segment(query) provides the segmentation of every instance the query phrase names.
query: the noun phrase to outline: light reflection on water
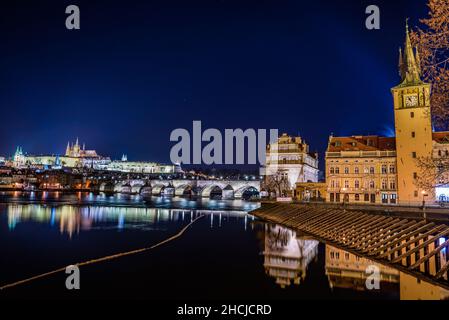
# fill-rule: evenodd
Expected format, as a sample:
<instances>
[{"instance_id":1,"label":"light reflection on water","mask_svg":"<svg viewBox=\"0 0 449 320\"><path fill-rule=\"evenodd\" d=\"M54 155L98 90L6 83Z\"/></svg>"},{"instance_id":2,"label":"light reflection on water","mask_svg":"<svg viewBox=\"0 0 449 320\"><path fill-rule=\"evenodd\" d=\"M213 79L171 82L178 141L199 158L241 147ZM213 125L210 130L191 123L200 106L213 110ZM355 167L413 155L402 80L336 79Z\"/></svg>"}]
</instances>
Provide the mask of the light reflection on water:
<instances>
[{"instance_id":1,"label":"light reflection on water","mask_svg":"<svg viewBox=\"0 0 449 320\"><path fill-rule=\"evenodd\" d=\"M291 298L292 291L304 293L316 279L325 279L324 285L320 281L313 290L327 292L331 292L331 297L348 296L347 292L358 294L370 293L365 284L368 276L366 270L371 264L380 268L381 290L372 294L379 294L382 298L412 300L449 299L449 291L445 289L418 279L410 275L332 246L290 229L278 225L260 222L243 210L198 210L198 202L187 199L169 199L159 198L152 201L170 205L176 202L183 203L181 209L136 207L129 206L75 205L60 204L56 205L11 203L4 206L3 217L0 210L0 216L7 225L7 232L22 234L26 229L19 229L20 225L38 224L58 230L61 235L68 235L71 240L83 238L83 234L91 231L100 230L109 233L97 235L99 240L103 237L111 237L127 241L133 239L128 236L116 233L125 230L132 232L137 231L143 235L151 235L154 230L163 230L170 225L184 225L200 213L207 214L205 223L208 229L217 234L216 228L223 230L221 236L225 245L230 237L241 237L242 233L249 232L256 241L260 242L260 251L255 253L251 246L241 243L241 249L249 256L256 254L262 259L255 265L252 259L238 261L250 265L252 270L262 269L263 282L268 281ZM221 239L219 243L211 243L211 251L207 251L207 255L222 255L232 253L221 246ZM218 199L205 202L214 208L224 205L229 208L234 207ZM110 196L86 194L93 201ZM239 227L228 232L226 227L237 222ZM200 234L207 234L198 226L192 229ZM120 199L122 205L136 199L132 198L126 200ZM230 272L224 265L220 272ZM240 202L240 204L253 206L257 204ZM59 199L67 200L65 195L58 195ZM117 197L112 197L112 205L117 201ZM61 242L66 241L61 236ZM191 208L185 206L190 203ZM9 244L14 248L14 243Z\"/></svg>"},{"instance_id":2,"label":"light reflection on water","mask_svg":"<svg viewBox=\"0 0 449 320\"><path fill-rule=\"evenodd\" d=\"M392 292L396 292L401 300L449 300L449 290L418 279L408 274L338 248L325 244L325 274L332 290L345 289L343 290L367 291L366 282L369 275L366 271L369 266L375 266L380 269L381 288ZM314 263L318 257L319 242L307 236L301 235L290 229L275 224L265 224L264 243L264 265L266 274L274 279L280 287L285 288L292 286L300 286L306 279L309 265Z\"/></svg>"}]
</instances>

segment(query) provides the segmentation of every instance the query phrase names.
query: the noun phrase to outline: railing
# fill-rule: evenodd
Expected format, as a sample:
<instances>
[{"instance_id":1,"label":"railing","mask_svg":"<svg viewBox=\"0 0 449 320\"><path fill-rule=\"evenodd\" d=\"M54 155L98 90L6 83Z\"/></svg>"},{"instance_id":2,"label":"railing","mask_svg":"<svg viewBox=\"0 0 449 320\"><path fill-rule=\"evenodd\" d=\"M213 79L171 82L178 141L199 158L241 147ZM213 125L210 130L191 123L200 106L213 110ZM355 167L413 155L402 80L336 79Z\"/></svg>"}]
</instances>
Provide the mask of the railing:
<instances>
[{"instance_id":1,"label":"railing","mask_svg":"<svg viewBox=\"0 0 449 320\"><path fill-rule=\"evenodd\" d=\"M326 152L326 158L348 158L367 157L396 157L396 151L342 151L340 152Z\"/></svg>"}]
</instances>

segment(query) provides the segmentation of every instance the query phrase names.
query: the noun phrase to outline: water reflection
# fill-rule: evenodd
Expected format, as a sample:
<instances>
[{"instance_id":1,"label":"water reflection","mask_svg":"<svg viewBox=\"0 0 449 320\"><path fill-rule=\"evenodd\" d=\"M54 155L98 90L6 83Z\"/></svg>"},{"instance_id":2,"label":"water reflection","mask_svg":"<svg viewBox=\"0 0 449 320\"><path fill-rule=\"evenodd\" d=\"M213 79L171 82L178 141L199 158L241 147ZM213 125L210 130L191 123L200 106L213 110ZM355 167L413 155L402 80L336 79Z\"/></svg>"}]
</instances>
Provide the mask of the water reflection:
<instances>
[{"instance_id":1,"label":"water reflection","mask_svg":"<svg viewBox=\"0 0 449 320\"><path fill-rule=\"evenodd\" d=\"M172 209L198 209L221 210L238 210L249 211L257 209L261 204L257 202L246 201L241 199L232 200L218 199L213 199L198 197L162 197L158 196L146 197L138 195L97 193L87 192L46 192L22 192L16 191L12 192L2 191L0 194L0 202L24 204L32 203L47 204L88 205L110 205L140 207L152 207Z\"/></svg>"},{"instance_id":2,"label":"water reflection","mask_svg":"<svg viewBox=\"0 0 449 320\"><path fill-rule=\"evenodd\" d=\"M377 263L373 261L327 244L323 244L325 248L325 257L324 273L328 281L331 290L339 289L357 291L370 291L366 286L366 280L371 273L367 273L368 266L377 266L380 271L380 292L392 296L398 297L402 300L449 300L449 290L422 280L393 268ZM299 235L293 230L275 224L266 224L264 238L264 265L267 275L276 279L276 283L282 288L294 285L300 285L306 278L307 270L312 262L316 261L319 254L319 242L304 236Z\"/></svg>"},{"instance_id":3,"label":"water reflection","mask_svg":"<svg viewBox=\"0 0 449 320\"><path fill-rule=\"evenodd\" d=\"M265 224L265 249L263 253L264 257L264 266L267 274L276 279L276 283L283 288L289 286L293 283L298 285L305 279L307 268L310 262L316 258L318 253L318 246L319 242L315 240L309 240L298 238L295 231L275 225Z\"/></svg>"},{"instance_id":4,"label":"water reflection","mask_svg":"<svg viewBox=\"0 0 449 320\"><path fill-rule=\"evenodd\" d=\"M17 204L9 204L7 208L8 227L11 232L21 223L32 222L36 223L47 224L53 227L58 226L61 234L68 234L70 238L74 234L78 234L82 231L88 231L94 228L114 228L120 231L126 228L135 228L151 230L151 228L162 223L185 221L190 221L197 215L206 213L209 217L212 228L214 224L214 220L218 222L218 226L220 227L224 218L235 216L242 218L244 230L246 230L249 216L251 221L255 218L242 212L236 211L189 210L152 208L91 206L84 206L80 207L68 205L54 206L47 206L32 204L25 205Z\"/></svg>"},{"instance_id":5,"label":"water reflection","mask_svg":"<svg viewBox=\"0 0 449 320\"><path fill-rule=\"evenodd\" d=\"M14 230L19 223L30 222L35 222L45 224L52 226L59 226L59 230L61 234L67 233L70 237L75 233L79 233L80 230L87 231L98 226L98 227L113 226L119 230L129 227L134 227L138 224L147 225L153 225L159 222L166 222L183 220L187 218L192 219L193 211L160 209L138 208L98 207L88 207L62 206L54 207L29 204L31 205L8 205L7 209L8 223L9 230Z\"/></svg>"}]
</instances>

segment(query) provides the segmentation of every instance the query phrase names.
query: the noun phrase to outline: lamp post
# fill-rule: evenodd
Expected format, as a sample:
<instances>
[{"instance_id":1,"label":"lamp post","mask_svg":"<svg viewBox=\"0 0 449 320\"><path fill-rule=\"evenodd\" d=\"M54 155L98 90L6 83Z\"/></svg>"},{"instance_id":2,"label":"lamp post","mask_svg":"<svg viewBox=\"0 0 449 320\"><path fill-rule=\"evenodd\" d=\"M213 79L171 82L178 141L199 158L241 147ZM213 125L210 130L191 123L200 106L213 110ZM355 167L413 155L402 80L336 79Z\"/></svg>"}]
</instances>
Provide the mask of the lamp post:
<instances>
[{"instance_id":1,"label":"lamp post","mask_svg":"<svg viewBox=\"0 0 449 320\"><path fill-rule=\"evenodd\" d=\"M425 197L429 196L428 195L423 189L422 194L423 198L422 202L423 216L424 220L427 220L426 212L425 201Z\"/></svg>"}]
</instances>

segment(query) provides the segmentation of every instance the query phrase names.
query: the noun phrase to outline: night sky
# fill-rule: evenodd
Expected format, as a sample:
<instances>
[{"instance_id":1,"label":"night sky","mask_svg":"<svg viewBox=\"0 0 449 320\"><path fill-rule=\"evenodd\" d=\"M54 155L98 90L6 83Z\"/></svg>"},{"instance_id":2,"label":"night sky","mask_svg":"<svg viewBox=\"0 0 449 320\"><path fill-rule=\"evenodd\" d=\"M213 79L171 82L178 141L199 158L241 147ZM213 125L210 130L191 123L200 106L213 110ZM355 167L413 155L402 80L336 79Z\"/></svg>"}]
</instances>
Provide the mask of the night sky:
<instances>
[{"instance_id":1,"label":"night sky","mask_svg":"<svg viewBox=\"0 0 449 320\"><path fill-rule=\"evenodd\" d=\"M150 160L169 163L170 133L175 128L192 128L192 120L201 120L204 128L278 128L280 132L302 135L311 145L311 150L320 152L322 162L329 135L373 134L392 135L394 128L390 88L399 83L397 68L398 47L403 45L405 17L411 17L410 25L416 25L428 12L425 0L363 1L359 0L307 1L246 1L242 0L174 1L169 0L153 1L11 1L1 4L0 99L1 116L0 135L0 155L10 156L18 144L29 154L59 154L64 152L68 140L78 139L103 155L119 158L123 152L128 154L128 160ZM381 8L381 30L371 32L365 28L365 7L372 3ZM70 4L79 5L81 12L81 30L66 30L65 25L65 7Z\"/></svg>"}]
</instances>

